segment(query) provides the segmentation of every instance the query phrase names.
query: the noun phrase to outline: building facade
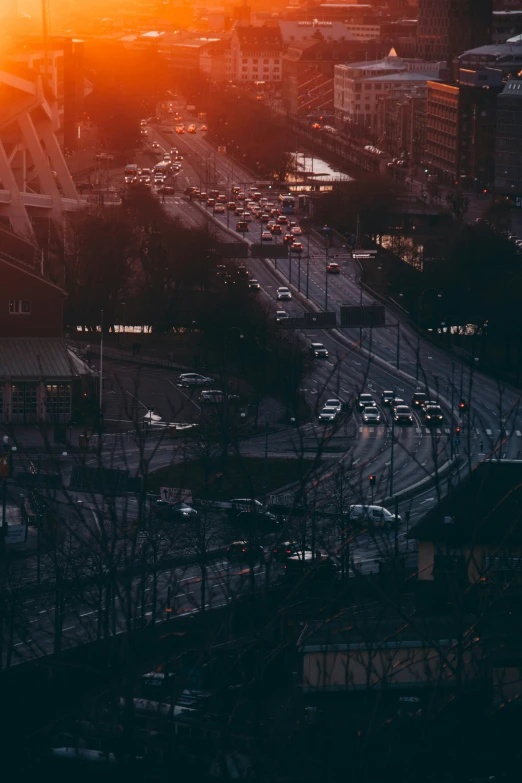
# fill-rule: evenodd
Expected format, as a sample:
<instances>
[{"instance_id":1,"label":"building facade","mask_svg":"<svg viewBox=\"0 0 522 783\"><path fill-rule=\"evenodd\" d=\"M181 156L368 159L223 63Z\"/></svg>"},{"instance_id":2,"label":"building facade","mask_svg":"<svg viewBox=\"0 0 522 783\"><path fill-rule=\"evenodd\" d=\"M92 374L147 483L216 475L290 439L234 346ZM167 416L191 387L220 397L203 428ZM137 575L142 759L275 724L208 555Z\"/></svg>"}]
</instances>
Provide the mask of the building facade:
<instances>
[{"instance_id":1,"label":"building facade","mask_svg":"<svg viewBox=\"0 0 522 783\"><path fill-rule=\"evenodd\" d=\"M494 177L496 108L497 96L501 89L502 72L491 69L480 71L460 71L459 82L451 83L428 82L426 113L425 163L430 174L437 177L438 181L448 184L459 183L473 189L492 188Z\"/></svg>"},{"instance_id":2,"label":"building facade","mask_svg":"<svg viewBox=\"0 0 522 783\"><path fill-rule=\"evenodd\" d=\"M374 62L362 62L354 64L340 64L335 67L334 82L334 103L335 115L338 120L363 126L375 136L377 130L377 113L380 99L389 92L406 89L425 84L430 81L439 77L438 63L428 63L415 60L406 60L397 56L396 52L392 49L387 57L382 60Z\"/></svg>"},{"instance_id":3,"label":"building facade","mask_svg":"<svg viewBox=\"0 0 522 783\"><path fill-rule=\"evenodd\" d=\"M463 50L489 43L491 39L493 5L491 0L419 0L418 17L418 56L427 60L443 60L449 65Z\"/></svg>"},{"instance_id":4,"label":"building facade","mask_svg":"<svg viewBox=\"0 0 522 783\"><path fill-rule=\"evenodd\" d=\"M278 27L237 26L233 32L230 45L230 57L231 79L241 82L281 82L282 76L283 41Z\"/></svg>"},{"instance_id":5,"label":"building facade","mask_svg":"<svg viewBox=\"0 0 522 783\"><path fill-rule=\"evenodd\" d=\"M517 205L522 205L522 158L521 154L522 144L522 80L518 79L508 80L504 89L497 99L496 161L495 170L495 191L502 194L509 194L517 197Z\"/></svg>"},{"instance_id":6,"label":"building facade","mask_svg":"<svg viewBox=\"0 0 522 783\"><path fill-rule=\"evenodd\" d=\"M0 296L0 422L12 425L28 425L40 422L59 423L81 420L95 400L96 377L89 366L66 345L62 338L64 291L47 279L31 265L20 262L0 252L0 274L2 281Z\"/></svg>"}]
</instances>

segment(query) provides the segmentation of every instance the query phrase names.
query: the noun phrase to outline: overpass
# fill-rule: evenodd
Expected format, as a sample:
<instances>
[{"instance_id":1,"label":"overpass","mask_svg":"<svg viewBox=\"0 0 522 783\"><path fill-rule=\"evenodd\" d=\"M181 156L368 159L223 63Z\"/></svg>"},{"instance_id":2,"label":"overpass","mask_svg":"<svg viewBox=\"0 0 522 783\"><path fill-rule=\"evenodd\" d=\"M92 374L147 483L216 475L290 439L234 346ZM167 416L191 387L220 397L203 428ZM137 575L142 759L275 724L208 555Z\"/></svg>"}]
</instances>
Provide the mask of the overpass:
<instances>
[{"instance_id":1,"label":"overpass","mask_svg":"<svg viewBox=\"0 0 522 783\"><path fill-rule=\"evenodd\" d=\"M56 136L58 125L56 101L39 73L26 67L13 65L9 70L0 70L0 216L9 220L11 230L28 241L35 242L33 220L44 217L60 221L64 212L80 208L80 200Z\"/></svg>"}]
</instances>

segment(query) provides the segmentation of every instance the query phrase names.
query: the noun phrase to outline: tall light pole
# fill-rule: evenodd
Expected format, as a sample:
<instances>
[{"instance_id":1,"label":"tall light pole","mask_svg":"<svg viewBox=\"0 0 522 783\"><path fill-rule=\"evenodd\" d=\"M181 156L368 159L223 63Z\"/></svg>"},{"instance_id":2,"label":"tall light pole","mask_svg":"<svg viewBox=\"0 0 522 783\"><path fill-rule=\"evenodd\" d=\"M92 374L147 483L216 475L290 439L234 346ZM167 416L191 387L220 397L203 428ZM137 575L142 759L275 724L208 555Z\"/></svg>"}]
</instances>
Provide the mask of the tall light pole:
<instances>
[{"instance_id":1,"label":"tall light pole","mask_svg":"<svg viewBox=\"0 0 522 783\"><path fill-rule=\"evenodd\" d=\"M100 352L100 364L99 387L99 398L100 420L102 413L102 405L103 383L103 356L104 334L104 319L103 310L101 310L101 329Z\"/></svg>"}]
</instances>

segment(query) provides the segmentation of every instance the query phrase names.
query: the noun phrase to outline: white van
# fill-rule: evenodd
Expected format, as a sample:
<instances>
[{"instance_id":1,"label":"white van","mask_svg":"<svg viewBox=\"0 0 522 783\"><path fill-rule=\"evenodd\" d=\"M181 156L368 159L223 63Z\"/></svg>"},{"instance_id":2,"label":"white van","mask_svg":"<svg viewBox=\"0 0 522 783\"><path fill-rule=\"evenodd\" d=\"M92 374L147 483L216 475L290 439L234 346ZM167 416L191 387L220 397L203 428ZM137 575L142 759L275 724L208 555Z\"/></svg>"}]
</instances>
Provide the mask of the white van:
<instances>
[{"instance_id":1,"label":"white van","mask_svg":"<svg viewBox=\"0 0 522 783\"><path fill-rule=\"evenodd\" d=\"M395 514L384 507L373 505L363 506L365 505L354 505L349 508L348 515L351 521L362 521L367 522L375 526L380 526L393 525L395 522ZM402 519L399 514L397 518L399 525Z\"/></svg>"}]
</instances>

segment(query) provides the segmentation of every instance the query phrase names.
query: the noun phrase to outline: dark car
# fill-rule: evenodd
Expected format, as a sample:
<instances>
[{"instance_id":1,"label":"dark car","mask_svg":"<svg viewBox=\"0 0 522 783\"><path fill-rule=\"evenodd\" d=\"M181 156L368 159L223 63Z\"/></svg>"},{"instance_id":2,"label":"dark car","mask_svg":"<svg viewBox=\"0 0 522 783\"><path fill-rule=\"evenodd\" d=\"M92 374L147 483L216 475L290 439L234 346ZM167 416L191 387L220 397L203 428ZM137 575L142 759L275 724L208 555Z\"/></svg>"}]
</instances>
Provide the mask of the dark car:
<instances>
[{"instance_id":1,"label":"dark car","mask_svg":"<svg viewBox=\"0 0 522 783\"><path fill-rule=\"evenodd\" d=\"M358 395L357 406L359 411L361 411L366 407L376 407L376 405L372 394L366 393L362 393Z\"/></svg>"},{"instance_id":2,"label":"dark car","mask_svg":"<svg viewBox=\"0 0 522 783\"><path fill-rule=\"evenodd\" d=\"M169 503L165 501L159 500L155 503L154 507L159 515L163 518L181 521L188 521L197 517L199 513L193 508L184 502L174 503Z\"/></svg>"},{"instance_id":3,"label":"dark car","mask_svg":"<svg viewBox=\"0 0 522 783\"><path fill-rule=\"evenodd\" d=\"M425 421L426 425L439 425L443 423L444 419L442 411L439 405L431 405L426 407L425 414Z\"/></svg>"},{"instance_id":4,"label":"dark car","mask_svg":"<svg viewBox=\"0 0 522 783\"><path fill-rule=\"evenodd\" d=\"M327 272L331 274L340 274L341 270L341 268L339 264L335 262L329 262L327 266Z\"/></svg>"},{"instance_id":5,"label":"dark car","mask_svg":"<svg viewBox=\"0 0 522 783\"><path fill-rule=\"evenodd\" d=\"M245 221L238 221L236 225L236 231L239 232L244 233L249 232L249 227L247 222Z\"/></svg>"},{"instance_id":6,"label":"dark car","mask_svg":"<svg viewBox=\"0 0 522 783\"><path fill-rule=\"evenodd\" d=\"M226 552L228 560L235 561L263 561L264 557L264 551L262 546L245 541L233 541L227 548Z\"/></svg>"},{"instance_id":7,"label":"dark car","mask_svg":"<svg viewBox=\"0 0 522 783\"><path fill-rule=\"evenodd\" d=\"M163 186L159 188L158 189L158 194L163 195L175 195L176 191L174 187L170 186Z\"/></svg>"},{"instance_id":8,"label":"dark car","mask_svg":"<svg viewBox=\"0 0 522 783\"><path fill-rule=\"evenodd\" d=\"M413 415L411 410L408 406L404 405L399 405L395 408L394 415L394 419L397 424L413 424Z\"/></svg>"},{"instance_id":9,"label":"dark car","mask_svg":"<svg viewBox=\"0 0 522 783\"><path fill-rule=\"evenodd\" d=\"M428 399L426 394L422 392L415 392L412 397L411 403L413 407L417 407L422 408Z\"/></svg>"},{"instance_id":10,"label":"dark car","mask_svg":"<svg viewBox=\"0 0 522 783\"><path fill-rule=\"evenodd\" d=\"M271 552L272 557L277 561L282 562L286 561L289 557L296 553L299 548L299 544L294 541L285 541L275 545L272 549Z\"/></svg>"},{"instance_id":11,"label":"dark car","mask_svg":"<svg viewBox=\"0 0 522 783\"><path fill-rule=\"evenodd\" d=\"M389 407L391 405L393 398L394 400L395 395L394 391L388 390L384 390L381 395L381 403L384 405Z\"/></svg>"},{"instance_id":12,"label":"dark car","mask_svg":"<svg viewBox=\"0 0 522 783\"><path fill-rule=\"evenodd\" d=\"M294 242L295 238L292 234L286 234L283 238L283 242L292 244Z\"/></svg>"},{"instance_id":13,"label":"dark car","mask_svg":"<svg viewBox=\"0 0 522 783\"><path fill-rule=\"evenodd\" d=\"M259 291L261 289L261 285L257 279L251 279L249 282L249 290Z\"/></svg>"}]
</instances>

